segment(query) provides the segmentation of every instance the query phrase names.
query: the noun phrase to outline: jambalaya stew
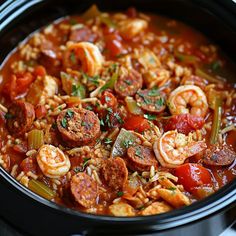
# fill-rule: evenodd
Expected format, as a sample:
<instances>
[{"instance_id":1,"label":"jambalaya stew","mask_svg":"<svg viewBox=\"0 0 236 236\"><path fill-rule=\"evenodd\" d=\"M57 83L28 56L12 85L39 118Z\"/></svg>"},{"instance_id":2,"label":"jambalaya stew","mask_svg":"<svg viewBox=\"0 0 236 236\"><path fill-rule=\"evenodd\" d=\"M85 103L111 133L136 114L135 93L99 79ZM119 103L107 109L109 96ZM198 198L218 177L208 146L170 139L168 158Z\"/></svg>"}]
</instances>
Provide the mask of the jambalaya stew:
<instances>
[{"instance_id":1,"label":"jambalaya stew","mask_svg":"<svg viewBox=\"0 0 236 236\"><path fill-rule=\"evenodd\" d=\"M80 16L71 16L60 19L31 35L10 54L1 67L0 94L0 165L23 185L45 198L70 208L89 213L119 216L133 216L159 214L185 206L212 194L234 178L236 174L235 159L236 92L235 85L227 83L228 77L222 76L222 72L228 70L228 62L218 48L198 32L177 21L154 15L141 13L132 8L123 13L102 13L93 5L87 12Z\"/></svg>"}]
</instances>

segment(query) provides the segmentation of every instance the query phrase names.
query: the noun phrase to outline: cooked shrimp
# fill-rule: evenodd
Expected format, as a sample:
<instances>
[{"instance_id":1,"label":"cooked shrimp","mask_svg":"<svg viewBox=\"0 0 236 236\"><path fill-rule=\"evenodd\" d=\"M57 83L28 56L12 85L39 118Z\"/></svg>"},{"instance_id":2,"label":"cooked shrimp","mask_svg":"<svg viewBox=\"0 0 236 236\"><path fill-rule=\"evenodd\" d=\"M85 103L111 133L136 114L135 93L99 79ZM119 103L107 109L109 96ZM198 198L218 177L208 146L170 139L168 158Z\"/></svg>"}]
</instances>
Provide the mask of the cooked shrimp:
<instances>
[{"instance_id":1,"label":"cooked shrimp","mask_svg":"<svg viewBox=\"0 0 236 236\"><path fill-rule=\"evenodd\" d=\"M147 28L148 24L147 21L146 21L142 19L126 19L122 21L121 20L118 26L119 31L122 37L128 40L131 39L136 36L140 33Z\"/></svg>"},{"instance_id":2,"label":"cooked shrimp","mask_svg":"<svg viewBox=\"0 0 236 236\"><path fill-rule=\"evenodd\" d=\"M95 45L91 43L87 42L78 42L80 43L70 44L68 47L65 53L64 61L64 65L66 68L71 67L77 69L81 66L84 73L88 74L89 76L93 76L98 74L100 72L104 60L102 55L98 47Z\"/></svg>"},{"instance_id":3,"label":"cooked shrimp","mask_svg":"<svg viewBox=\"0 0 236 236\"><path fill-rule=\"evenodd\" d=\"M207 147L205 142L203 141L196 141L192 140L192 135L191 133L187 136L181 133L179 133L175 130L173 130L165 133L155 142L153 147L156 157L160 163L163 167L174 168L184 163L185 160L190 157L202 151Z\"/></svg>"},{"instance_id":4,"label":"cooked shrimp","mask_svg":"<svg viewBox=\"0 0 236 236\"><path fill-rule=\"evenodd\" d=\"M208 107L207 99L205 94L198 86L192 85L182 85L184 86L180 86L173 91L171 93L168 100L169 107L170 111L173 115L190 113L190 114L198 116L205 117Z\"/></svg>"},{"instance_id":5,"label":"cooked shrimp","mask_svg":"<svg viewBox=\"0 0 236 236\"><path fill-rule=\"evenodd\" d=\"M69 158L58 148L53 146L54 145L43 145L39 150L37 155L36 158L39 166L44 175L51 178L57 178L66 174L69 170L71 165L70 162Z\"/></svg>"}]
</instances>

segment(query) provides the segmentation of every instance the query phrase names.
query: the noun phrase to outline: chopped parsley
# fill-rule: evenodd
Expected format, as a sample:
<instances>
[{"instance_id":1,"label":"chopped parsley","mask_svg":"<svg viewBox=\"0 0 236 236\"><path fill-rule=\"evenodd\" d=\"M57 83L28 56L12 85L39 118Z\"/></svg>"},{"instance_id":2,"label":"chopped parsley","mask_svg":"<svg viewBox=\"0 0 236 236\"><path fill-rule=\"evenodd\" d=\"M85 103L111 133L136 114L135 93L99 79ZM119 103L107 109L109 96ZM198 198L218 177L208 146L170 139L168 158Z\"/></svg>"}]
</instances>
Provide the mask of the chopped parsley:
<instances>
[{"instance_id":1,"label":"chopped parsley","mask_svg":"<svg viewBox=\"0 0 236 236\"><path fill-rule=\"evenodd\" d=\"M120 197L121 197L125 194L124 193L123 191L119 191L118 193L117 191L117 196Z\"/></svg>"},{"instance_id":2,"label":"chopped parsley","mask_svg":"<svg viewBox=\"0 0 236 236\"><path fill-rule=\"evenodd\" d=\"M105 138L104 141L105 144L111 144L113 142L112 139L108 138Z\"/></svg>"},{"instance_id":3,"label":"chopped parsley","mask_svg":"<svg viewBox=\"0 0 236 236\"><path fill-rule=\"evenodd\" d=\"M85 87L81 84L76 84L78 85L73 84L72 87L72 91L71 95L74 96L82 98L86 97L85 96Z\"/></svg>"},{"instance_id":4,"label":"chopped parsley","mask_svg":"<svg viewBox=\"0 0 236 236\"><path fill-rule=\"evenodd\" d=\"M128 149L129 147L133 145L133 141L131 140L124 140L123 142L123 146Z\"/></svg>"},{"instance_id":5,"label":"chopped parsley","mask_svg":"<svg viewBox=\"0 0 236 236\"><path fill-rule=\"evenodd\" d=\"M72 118L74 116L74 112L72 110L68 109L66 113L66 115L70 118Z\"/></svg>"},{"instance_id":6,"label":"chopped parsley","mask_svg":"<svg viewBox=\"0 0 236 236\"><path fill-rule=\"evenodd\" d=\"M144 114L144 118L145 118L151 121L156 120L157 116L153 114Z\"/></svg>"},{"instance_id":7,"label":"chopped parsley","mask_svg":"<svg viewBox=\"0 0 236 236\"><path fill-rule=\"evenodd\" d=\"M97 86L99 85L99 80L98 82L99 76L95 75L97 76L92 77L87 75L86 73L82 72L82 76L87 79L87 81L91 82L92 83Z\"/></svg>"},{"instance_id":8,"label":"chopped parsley","mask_svg":"<svg viewBox=\"0 0 236 236\"><path fill-rule=\"evenodd\" d=\"M113 112L112 108L107 108L105 109L109 112L107 113L113 113Z\"/></svg>"},{"instance_id":9,"label":"chopped parsley","mask_svg":"<svg viewBox=\"0 0 236 236\"><path fill-rule=\"evenodd\" d=\"M107 103L111 101L111 98L109 96L105 96L105 102Z\"/></svg>"},{"instance_id":10,"label":"chopped parsley","mask_svg":"<svg viewBox=\"0 0 236 236\"><path fill-rule=\"evenodd\" d=\"M148 92L148 96L155 97L155 96L159 96L160 94L158 89L156 88L154 88L149 91Z\"/></svg>"},{"instance_id":11,"label":"chopped parsley","mask_svg":"<svg viewBox=\"0 0 236 236\"><path fill-rule=\"evenodd\" d=\"M165 102L165 101L161 96L155 103L156 106L159 107L163 106Z\"/></svg>"},{"instance_id":12,"label":"chopped parsley","mask_svg":"<svg viewBox=\"0 0 236 236\"><path fill-rule=\"evenodd\" d=\"M75 52L72 51L70 55L70 61L74 64L76 64L76 59Z\"/></svg>"},{"instance_id":13,"label":"chopped parsley","mask_svg":"<svg viewBox=\"0 0 236 236\"><path fill-rule=\"evenodd\" d=\"M61 121L61 125L63 128L67 128L67 119L64 117Z\"/></svg>"},{"instance_id":14,"label":"chopped parsley","mask_svg":"<svg viewBox=\"0 0 236 236\"><path fill-rule=\"evenodd\" d=\"M145 95L140 92L137 92L138 95L143 99L144 103L149 104L151 104L152 103L150 99L145 96Z\"/></svg>"},{"instance_id":15,"label":"chopped parsley","mask_svg":"<svg viewBox=\"0 0 236 236\"><path fill-rule=\"evenodd\" d=\"M122 118L120 117L119 113L115 112L117 113L114 113L115 118L117 119L120 124L123 124L124 122Z\"/></svg>"},{"instance_id":16,"label":"chopped parsley","mask_svg":"<svg viewBox=\"0 0 236 236\"><path fill-rule=\"evenodd\" d=\"M88 129L92 127L93 125L93 124L83 121L81 122L81 126L87 127L85 128Z\"/></svg>"},{"instance_id":17,"label":"chopped parsley","mask_svg":"<svg viewBox=\"0 0 236 236\"><path fill-rule=\"evenodd\" d=\"M132 82L129 80L124 80L124 82L128 85L132 85Z\"/></svg>"},{"instance_id":18,"label":"chopped parsley","mask_svg":"<svg viewBox=\"0 0 236 236\"><path fill-rule=\"evenodd\" d=\"M221 64L219 60L215 61L211 64L212 71L213 70L214 71L218 70L221 66Z\"/></svg>"},{"instance_id":19,"label":"chopped parsley","mask_svg":"<svg viewBox=\"0 0 236 236\"><path fill-rule=\"evenodd\" d=\"M103 126L105 126L104 120L102 118L100 121L100 125Z\"/></svg>"},{"instance_id":20,"label":"chopped parsley","mask_svg":"<svg viewBox=\"0 0 236 236\"><path fill-rule=\"evenodd\" d=\"M6 113L4 116L5 119L10 119L14 118L14 115L10 113Z\"/></svg>"},{"instance_id":21,"label":"chopped parsley","mask_svg":"<svg viewBox=\"0 0 236 236\"><path fill-rule=\"evenodd\" d=\"M57 123L56 122L52 123L52 126L51 126L54 130L57 129Z\"/></svg>"},{"instance_id":22,"label":"chopped parsley","mask_svg":"<svg viewBox=\"0 0 236 236\"><path fill-rule=\"evenodd\" d=\"M87 126L87 123L83 121L81 122L81 126Z\"/></svg>"},{"instance_id":23,"label":"chopped parsley","mask_svg":"<svg viewBox=\"0 0 236 236\"><path fill-rule=\"evenodd\" d=\"M92 106L88 105L87 104L86 109L92 111L93 110Z\"/></svg>"},{"instance_id":24,"label":"chopped parsley","mask_svg":"<svg viewBox=\"0 0 236 236\"><path fill-rule=\"evenodd\" d=\"M140 147L137 147L135 151L135 155L141 158L143 158L143 157Z\"/></svg>"},{"instance_id":25,"label":"chopped parsley","mask_svg":"<svg viewBox=\"0 0 236 236\"><path fill-rule=\"evenodd\" d=\"M141 206L141 207L136 208L139 210L144 210L145 208L145 206Z\"/></svg>"},{"instance_id":26,"label":"chopped parsley","mask_svg":"<svg viewBox=\"0 0 236 236\"><path fill-rule=\"evenodd\" d=\"M92 158L83 158L83 168L87 166L86 165L88 164L88 161Z\"/></svg>"},{"instance_id":27,"label":"chopped parsley","mask_svg":"<svg viewBox=\"0 0 236 236\"><path fill-rule=\"evenodd\" d=\"M87 166L88 162L91 158L83 158L83 162L82 166L79 166L73 169L75 173L81 172L84 171L86 166Z\"/></svg>"},{"instance_id":28,"label":"chopped parsley","mask_svg":"<svg viewBox=\"0 0 236 236\"><path fill-rule=\"evenodd\" d=\"M174 187L169 187L168 190L175 191L177 189Z\"/></svg>"}]
</instances>

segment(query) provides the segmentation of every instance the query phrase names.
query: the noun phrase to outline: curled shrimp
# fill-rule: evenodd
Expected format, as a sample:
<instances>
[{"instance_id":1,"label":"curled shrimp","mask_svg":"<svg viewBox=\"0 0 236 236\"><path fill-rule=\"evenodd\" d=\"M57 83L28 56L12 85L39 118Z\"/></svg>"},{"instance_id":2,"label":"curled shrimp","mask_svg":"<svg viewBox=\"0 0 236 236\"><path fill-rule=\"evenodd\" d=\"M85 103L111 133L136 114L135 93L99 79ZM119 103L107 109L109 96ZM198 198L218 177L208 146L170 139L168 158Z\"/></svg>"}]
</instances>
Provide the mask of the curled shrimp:
<instances>
[{"instance_id":1,"label":"curled shrimp","mask_svg":"<svg viewBox=\"0 0 236 236\"><path fill-rule=\"evenodd\" d=\"M193 85L182 85L184 86L180 86L173 91L171 93L168 100L169 107L170 111L173 115L190 113L190 114L198 116L205 117L206 114L208 109L208 105L206 96L202 89L197 86Z\"/></svg>"},{"instance_id":2,"label":"curled shrimp","mask_svg":"<svg viewBox=\"0 0 236 236\"><path fill-rule=\"evenodd\" d=\"M178 133L177 130L173 130L165 133L155 142L153 148L157 159L163 167L174 168L184 163L186 159L202 151L207 147L205 142L203 141L193 141L192 136L191 132L188 136L181 133Z\"/></svg>"},{"instance_id":3,"label":"curled shrimp","mask_svg":"<svg viewBox=\"0 0 236 236\"><path fill-rule=\"evenodd\" d=\"M52 178L57 178L66 174L69 170L71 165L70 162L69 158L58 148L53 146L54 145L43 145L39 150L37 156L36 155L37 162L41 170L45 176Z\"/></svg>"},{"instance_id":4,"label":"curled shrimp","mask_svg":"<svg viewBox=\"0 0 236 236\"><path fill-rule=\"evenodd\" d=\"M147 21L146 21L142 19L127 19L120 21L118 28L120 33L123 38L128 40L131 39L136 36L140 33L147 28L148 24Z\"/></svg>"},{"instance_id":5,"label":"curled shrimp","mask_svg":"<svg viewBox=\"0 0 236 236\"><path fill-rule=\"evenodd\" d=\"M64 61L64 65L67 69L69 67L74 69L78 69L78 67L81 67L84 73L88 74L89 76L93 76L98 74L100 72L104 60L102 55L98 47L95 45L91 43L87 42L80 42L78 43L70 44L66 50L65 52Z\"/></svg>"}]
</instances>

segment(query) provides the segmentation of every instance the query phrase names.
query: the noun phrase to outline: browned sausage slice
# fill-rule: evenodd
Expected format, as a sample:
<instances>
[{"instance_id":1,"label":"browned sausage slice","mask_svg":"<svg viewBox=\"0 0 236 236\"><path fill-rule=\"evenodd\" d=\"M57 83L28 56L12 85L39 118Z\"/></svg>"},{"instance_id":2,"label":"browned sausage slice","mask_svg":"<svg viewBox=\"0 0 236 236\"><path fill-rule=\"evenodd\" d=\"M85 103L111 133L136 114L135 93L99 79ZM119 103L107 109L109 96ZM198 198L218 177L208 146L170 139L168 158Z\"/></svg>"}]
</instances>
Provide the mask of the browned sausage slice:
<instances>
[{"instance_id":1,"label":"browned sausage slice","mask_svg":"<svg viewBox=\"0 0 236 236\"><path fill-rule=\"evenodd\" d=\"M8 111L9 117L7 121L7 127L10 133L15 135L17 136L22 135L27 131L29 130L32 124L35 117L35 113L33 105L29 104L31 103L20 101L15 101L15 102L11 104Z\"/></svg>"},{"instance_id":2,"label":"browned sausage slice","mask_svg":"<svg viewBox=\"0 0 236 236\"><path fill-rule=\"evenodd\" d=\"M114 88L117 94L122 97L131 96L133 96L142 86L143 80L141 74L137 72L138 71L131 69L133 70L127 71L129 70L124 70L124 72L118 79L114 86Z\"/></svg>"},{"instance_id":3,"label":"browned sausage slice","mask_svg":"<svg viewBox=\"0 0 236 236\"><path fill-rule=\"evenodd\" d=\"M72 177L70 184L72 194L77 202L81 205L86 208L89 208L95 205L96 204L96 200L98 196L98 187L96 181L91 178L90 176L85 173L78 173Z\"/></svg>"},{"instance_id":4,"label":"browned sausage slice","mask_svg":"<svg viewBox=\"0 0 236 236\"><path fill-rule=\"evenodd\" d=\"M142 109L149 112L158 113L162 112L166 107L164 95L159 92L158 90L152 89L145 89L143 90L139 90L136 95L135 97L138 104Z\"/></svg>"},{"instance_id":5,"label":"browned sausage slice","mask_svg":"<svg viewBox=\"0 0 236 236\"><path fill-rule=\"evenodd\" d=\"M128 171L125 162L122 158L118 157L114 158L110 158L105 161L103 165L101 170L103 177L106 182L108 186L115 190L122 189L127 181L128 177Z\"/></svg>"},{"instance_id":6,"label":"browned sausage slice","mask_svg":"<svg viewBox=\"0 0 236 236\"><path fill-rule=\"evenodd\" d=\"M98 118L95 114L94 112L84 109L72 108L68 108L70 109L63 110L59 115L57 118L57 126L62 138L66 143L67 141L68 146L80 146L90 144L92 144L96 142L96 140L100 134L100 122Z\"/></svg>"},{"instance_id":7,"label":"browned sausage slice","mask_svg":"<svg viewBox=\"0 0 236 236\"><path fill-rule=\"evenodd\" d=\"M226 144L222 145L213 145L206 149L203 160L206 165L221 166L230 165L236 158L236 153Z\"/></svg>"},{"instance_id":8,"label":"browned sausage slice","mask_svg":"<svg viewBox=\"0 0 236 236\"><path fill-rule=\"evenodd\" d=\"M73 29L71 30L69 38L70 41L79 42L86 41L90 42L94 42L97 37L88 27L81 27L83 28Z\"/></svg>"},{"instance_id":9,"label":"browned sausage slice","mask_svg":"<svg viewBox=\"0 0 236 236\"><path fill-rule=\"evenodd\" d=\"M139 145L135 146L133 146L128 148L127 153L127 159L128 167L133 170L142 172L143 171L150 171L151 166L157 167L157 161L153 152L151 148Z\"/></svg>"}]
</instances>

